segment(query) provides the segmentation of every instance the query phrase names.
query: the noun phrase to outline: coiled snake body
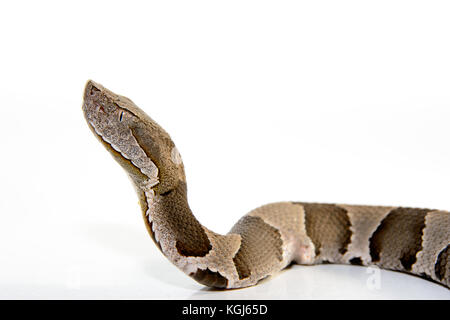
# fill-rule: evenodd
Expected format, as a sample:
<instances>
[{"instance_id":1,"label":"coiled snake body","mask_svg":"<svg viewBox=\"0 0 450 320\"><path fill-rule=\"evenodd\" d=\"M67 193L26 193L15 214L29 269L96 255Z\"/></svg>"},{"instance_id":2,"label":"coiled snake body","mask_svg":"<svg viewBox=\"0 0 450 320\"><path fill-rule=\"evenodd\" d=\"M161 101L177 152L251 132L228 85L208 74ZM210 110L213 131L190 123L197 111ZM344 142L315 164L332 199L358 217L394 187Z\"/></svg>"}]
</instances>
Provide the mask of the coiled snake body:
<instances>
[{"instance_id":1,"label":"coiled snake body","mask_svg":"<svg viewBox=\"0 0 450 320\"><path fill-rule=\"evenodd\" d=\"M116 160L126 171L132 180L139 198L147 230L163 254L175 265L198 282L210 287L233 288L252 286L262 279L279 271L292 263L304 264L335 263L343 264L376 265L382 268L414 274L450 287L450 213L445 211L413 208L289 202L273 203L257 208L240 219L227 235L220 235L201 225L191 212L188 204L186 182L182 160L170 136L128 98L116 94L92 81L88 81L84 91L83 111L90 128Z\"/></svg>"}]
</instances>

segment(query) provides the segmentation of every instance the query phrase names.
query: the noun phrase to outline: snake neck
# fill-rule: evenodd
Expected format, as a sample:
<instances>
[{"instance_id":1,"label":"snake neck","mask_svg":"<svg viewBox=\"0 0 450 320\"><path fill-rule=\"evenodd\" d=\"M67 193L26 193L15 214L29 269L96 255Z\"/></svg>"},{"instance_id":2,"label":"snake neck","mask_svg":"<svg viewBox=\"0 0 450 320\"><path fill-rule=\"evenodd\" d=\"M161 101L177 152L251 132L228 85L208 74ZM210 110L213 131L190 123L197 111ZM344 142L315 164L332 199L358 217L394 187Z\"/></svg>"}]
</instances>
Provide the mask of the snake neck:
<instances>
[{"instance_id":1,"label":"snake neck","mask_svg":"<svg viewBox=\"0 0 450 320\"><path fill-rule=\"evenodd\" d=\"M180 181L176 187L165 193L158 193L149 188L146 192L142 190L138 191L144 219L149 233L163 254L176 266L188 275L200 283L209 286L224 288L234 284L238 277L233 260L241 244L241 237L236 234L220 235L201 225L190 210L187 199L187 189L185 181ZM232 278L222 276L233 274Z\"/></svg>"},{"instance_id":2,"label":"snake neck","mask_svg":"<svg viewBox=\"0 0 450 320\"><path fill-rule=\"evenodd\" d=\"M148 226L148 231L164 255L169 258L173 258L175 252L181 256L186 257L203 257L208 254L212 247L204 228L195 217L189 207L187 199L187 187L185 181L179 181L178 185L174 188L164 193L156 193L151 189L141 192L141 206L144 214L144 218Z\"/></svg>"}]
</instances>

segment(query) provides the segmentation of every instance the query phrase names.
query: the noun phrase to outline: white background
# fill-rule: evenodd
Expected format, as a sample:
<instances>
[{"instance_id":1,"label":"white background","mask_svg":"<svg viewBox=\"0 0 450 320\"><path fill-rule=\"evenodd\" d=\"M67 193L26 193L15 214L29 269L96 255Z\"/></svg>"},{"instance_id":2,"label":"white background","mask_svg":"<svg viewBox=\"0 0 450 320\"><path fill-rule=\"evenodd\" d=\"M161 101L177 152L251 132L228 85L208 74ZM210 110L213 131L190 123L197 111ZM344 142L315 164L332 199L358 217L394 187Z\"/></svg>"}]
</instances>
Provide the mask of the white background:
<instances>
[{"instance_id":1,"label":"white background","mask_svg":"<svg viewBox=\"0 0 450 320\"><path fill-rule=\"evenodd\" d=\"M186 169L191 207L201 223L218 232L226 233L243 214L267 202L288 200L424 207L450 209L449 187L450 169L450 3L444 1L100 1L26 1L4 2L0 5L0 99L1 103L0 212L0 298L58 298L217 299L408 298L450 298L449 289L415 277L387 271L368 273L366 268L351 266L295 266L253 288L223 292L205 289L171 265L160 253L147 234L134 191L124 172L94 138L80 112L84 83L90 78L133 100L170 133L182 155ZM367 285L376 274L380 287Z\"/></svg>"}]
</instances>

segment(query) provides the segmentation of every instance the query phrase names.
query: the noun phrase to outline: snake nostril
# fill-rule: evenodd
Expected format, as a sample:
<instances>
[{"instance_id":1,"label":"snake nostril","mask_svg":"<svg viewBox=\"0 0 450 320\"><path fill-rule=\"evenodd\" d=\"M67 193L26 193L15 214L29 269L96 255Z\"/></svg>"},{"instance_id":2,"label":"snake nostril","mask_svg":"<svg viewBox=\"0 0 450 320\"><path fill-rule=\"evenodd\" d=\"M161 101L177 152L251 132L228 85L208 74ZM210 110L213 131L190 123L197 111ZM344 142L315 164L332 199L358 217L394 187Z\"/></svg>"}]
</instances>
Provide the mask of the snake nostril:
<instances>
[{"instance_id":1,"label":"snake nostril","mask_svg":"<svg viewBox=\"0 0 450 320\"><path fill-rule=\"evenodd\" d=\"M119 121L121 122L123 117L124 112L122 111L120 115Z\"/></svg>"}]
</instances>

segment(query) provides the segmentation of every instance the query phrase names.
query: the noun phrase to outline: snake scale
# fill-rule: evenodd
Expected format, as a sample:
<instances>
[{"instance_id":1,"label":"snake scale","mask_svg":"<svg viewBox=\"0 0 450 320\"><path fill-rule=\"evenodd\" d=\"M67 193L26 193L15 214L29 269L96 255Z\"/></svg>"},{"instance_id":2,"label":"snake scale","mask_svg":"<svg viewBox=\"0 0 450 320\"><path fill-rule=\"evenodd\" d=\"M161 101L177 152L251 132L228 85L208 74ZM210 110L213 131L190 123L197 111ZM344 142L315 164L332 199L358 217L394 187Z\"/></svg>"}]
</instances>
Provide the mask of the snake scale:
<instances>
[{"instance_id":1,"label":"snake scale","mask_svg":"<svg viewBox=\"0 0 450 320\"><path fill-rule=\"evenodd\" d=\"M138 195L145 224L150 235L162 253L176 266L198 282L209 287L224 288L248 287L294 263L307 265L325 263L371 265L416 275L443 285L450 288L450 213L446 211L414 208L292 202L271 203L257 208L241 218L226 235L218 234L201 225L189 208L184 165L172 139L164 130L129 99L117 94L92 81L88 81L85 87L82 109L90 129L128 174Z\"/></svg>"}]
</instances>

